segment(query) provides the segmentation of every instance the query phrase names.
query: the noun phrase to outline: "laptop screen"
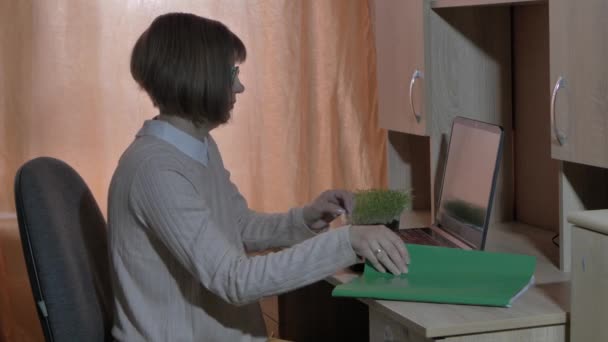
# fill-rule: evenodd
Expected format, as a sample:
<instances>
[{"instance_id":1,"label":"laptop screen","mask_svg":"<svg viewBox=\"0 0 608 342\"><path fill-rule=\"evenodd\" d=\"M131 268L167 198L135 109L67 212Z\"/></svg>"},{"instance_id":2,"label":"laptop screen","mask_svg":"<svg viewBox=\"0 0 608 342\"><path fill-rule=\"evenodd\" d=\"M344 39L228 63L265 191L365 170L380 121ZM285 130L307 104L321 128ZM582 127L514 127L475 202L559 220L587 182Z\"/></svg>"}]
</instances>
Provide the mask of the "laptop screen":
<instances>
[{"instance_id":1,"label":"laptop screen","mask_svg":"<svg viewBox=\"0 0 608 342\"><path fill-rule=\"evenodd\" d=\"M454 119L443 180L439 208L436 219L441 228L455 235L475 249L483 249L485 241L485 235L489 221L493 192L495 185L502 142L502 129L498 126L460 117Z\"/></svg>"}]
</instances>

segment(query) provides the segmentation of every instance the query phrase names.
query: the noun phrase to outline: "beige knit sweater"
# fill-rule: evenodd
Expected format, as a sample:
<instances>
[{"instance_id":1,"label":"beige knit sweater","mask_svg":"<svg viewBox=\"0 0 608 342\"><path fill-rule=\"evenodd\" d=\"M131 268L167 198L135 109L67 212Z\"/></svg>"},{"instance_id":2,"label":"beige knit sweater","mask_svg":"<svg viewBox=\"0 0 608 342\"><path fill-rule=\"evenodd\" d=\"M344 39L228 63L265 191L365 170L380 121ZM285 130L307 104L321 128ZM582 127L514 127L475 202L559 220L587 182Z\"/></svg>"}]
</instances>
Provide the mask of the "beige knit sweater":
<instances>
[{"instance_id":1,"label":"beige knit sweater","mask_svg":"<svg viewBox=\"0 0 608 342\"><path fill-rule=\"evenodd\" d=\"M261 214L249 210L246 202L230 179L215 143L211 137L202 143L165 122L147 121L135 140L122 156L111 183L108 208L109 235L115 308L114 338L121 341L266 341L266 334L258 301L261 297L279 294L320 280L357 261L349 240L348 226L316 235L311 232L303 222L302 209L296 208L284 214ZM245 251L284 246L293 246L278 252L262 256L248 257Z\"/></svg>"}]
</instances>

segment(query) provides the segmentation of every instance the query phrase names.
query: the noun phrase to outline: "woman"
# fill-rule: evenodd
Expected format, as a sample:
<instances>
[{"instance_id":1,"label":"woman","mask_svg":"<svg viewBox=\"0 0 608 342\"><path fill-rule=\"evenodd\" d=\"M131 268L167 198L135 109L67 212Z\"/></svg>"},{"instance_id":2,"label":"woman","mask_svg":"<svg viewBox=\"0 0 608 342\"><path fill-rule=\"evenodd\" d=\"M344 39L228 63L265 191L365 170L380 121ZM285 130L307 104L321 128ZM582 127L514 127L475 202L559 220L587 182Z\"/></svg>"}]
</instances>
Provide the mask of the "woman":
<instances>
[{"instance_id":1,"label":"woman","mask_svg":"<svg viewBox=\"0 0 608 342\"><path fill-rule=\"evenodd\" d=\"M406 271L407 251L398 237L383 226L363 227L347 226L325 231L330 221L342 212L352 210L352 193L337 190L324 192L308 206L293 209L283 214L265 214L253 212L230 179L210 131L228 121L237 94L245 90L238 77L239 67L234 64L245 60L246 50L240 39L219 22L188 14L174 13L158 17L136 42L131 57L131 73L139 85L147 92L160 113L154 120L146 121L135 139L122 156L110 186L108 218L116 312L113 336L120 341L266 341L263 319L257 301L262 297L278 294L312 283L356 262L357 255L368 259L380 270L398 274ZM287 246L291 248L262 256L248 257L245 252Z\"/></svg>"}]
</instances>

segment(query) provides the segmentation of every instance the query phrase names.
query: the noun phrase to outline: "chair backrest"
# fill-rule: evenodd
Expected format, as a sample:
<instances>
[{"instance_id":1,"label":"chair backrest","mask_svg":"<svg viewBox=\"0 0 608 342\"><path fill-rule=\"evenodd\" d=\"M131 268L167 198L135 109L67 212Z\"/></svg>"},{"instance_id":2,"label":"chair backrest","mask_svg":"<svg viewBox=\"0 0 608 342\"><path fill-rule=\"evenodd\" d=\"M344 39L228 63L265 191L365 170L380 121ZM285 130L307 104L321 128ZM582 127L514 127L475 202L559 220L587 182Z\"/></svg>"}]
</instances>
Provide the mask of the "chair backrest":
<instances>
[{"instance_id":1,"label":"chair backrest","mask_svg":"<svg viewBox=\"0 0 608 342\"><path fill-rule=\"evenodd\" d=\"M106 223L92 194L84 181L75 170L62 161L47 157L40 157L25 163L15 175L15 196L20 234L29 277L41 324L47 341L110 341L113 312L106 233Z\"/></svg>"}]
</instances>

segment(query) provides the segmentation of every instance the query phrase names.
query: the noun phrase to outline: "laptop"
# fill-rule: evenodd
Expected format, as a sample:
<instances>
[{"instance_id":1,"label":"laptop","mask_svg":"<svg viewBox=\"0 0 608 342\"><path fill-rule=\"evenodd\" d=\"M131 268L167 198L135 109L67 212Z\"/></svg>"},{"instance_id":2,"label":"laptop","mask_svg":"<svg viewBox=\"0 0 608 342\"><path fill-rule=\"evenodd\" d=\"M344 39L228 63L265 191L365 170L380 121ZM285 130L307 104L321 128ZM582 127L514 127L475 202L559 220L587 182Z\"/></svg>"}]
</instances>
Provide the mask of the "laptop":
<instances>
[{"instance_id":1,"label":"laptop","mask_svg":"<svg viewBox=\"0 0 608 342\"><path fill-rule=\"evenodd\" d=\"M442 181L439 205L433 223L430 227L402 229L397 232L405 242L419 244L459 248L471 250L484 250L502 151L503 130L500 126L462 117L456 117L453 121L445 170Z\"/></svg>"}]
</instances>

